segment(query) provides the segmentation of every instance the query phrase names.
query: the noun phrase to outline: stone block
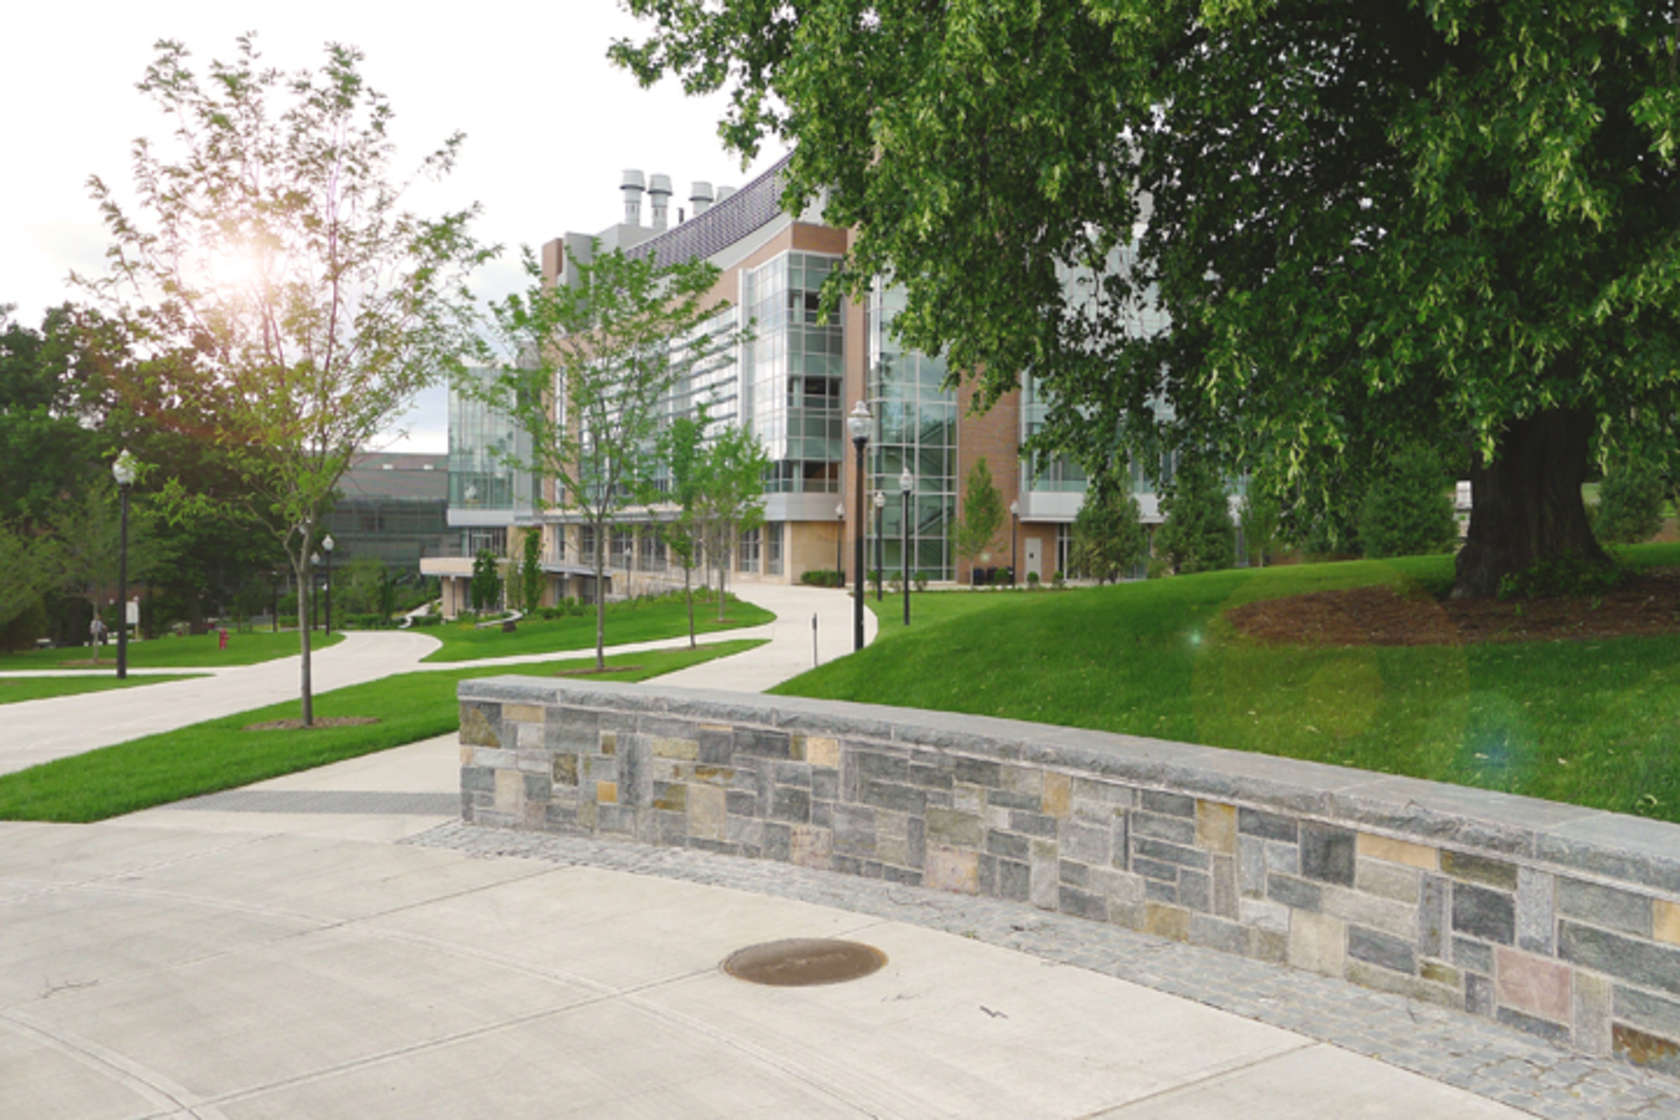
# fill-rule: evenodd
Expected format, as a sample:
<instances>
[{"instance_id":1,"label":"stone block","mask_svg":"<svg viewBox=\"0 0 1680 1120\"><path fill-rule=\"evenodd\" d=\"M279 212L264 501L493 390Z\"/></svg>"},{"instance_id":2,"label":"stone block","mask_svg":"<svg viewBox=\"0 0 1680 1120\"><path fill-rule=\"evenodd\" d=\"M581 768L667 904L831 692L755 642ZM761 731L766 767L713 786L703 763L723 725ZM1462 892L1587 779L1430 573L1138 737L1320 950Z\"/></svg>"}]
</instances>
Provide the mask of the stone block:
<instances>
[{"instance_id":1,"label":"stone block","mask_svg":"<svg viewBox=\"0 0 1680 1120\"><path fill-rule=\"evenodd\" d=\"M651 806L654 810L676 812L686 812L688 784L681 782L656 780L653 784L653 795ZM723 791L719 789L718 794L721 801Z\"/></svg>"},{"instance_id":2,"label":"stone block","mask_svg":"<svg viewBox=\"0 0 1680 1120\"><path fill-rule=\"evenodd\" d=\"M1145 811L1195 820L1195 798L1186 795L1165 791L1145 789L1139 792L1139 806Z\"/></svg>"},{"instance_id":3,"label":"stone block","mask_svg":"<svg viewBox=\"0 0 1680 1120\"><path fill-rule=\"evenodd\" d=\"M1212 906L1212 894L1211 879L1208 874L1187 869L1181 869L1178 878L1178 900L1180 904L1192 910L1204 913L1211 912Z\"/></svg>"},{"instance_id":4,"label":"stone block","mask_svg":"<svg viewBox=\"0 0 1680 1120\"><path fill-rule=\"evenodd\" d=\"M1103 895L1063 884L1058 889L1057 909L1062 913L1097 921L1107 921L1109 917L1107 900Z\"/></svg>"},{"instance_id":5,"label":"stone block","mask_svg":"<svg viewBox=\"0 0 1680 1120\"><path fill-rule=\"evenodd\" d=\"M851 752L851 759L857 767L862 780L901 783L908 783L909 762L906 755L861 749Z\"/></svg>"},{"instance_id":6,"label":"stone block","mask_svg":"<svg viewBox=\"0 0 1680 1120\"><path fill-rule=\"evenodd\" d=\"M1516 922L1517 944L1522 949L1548 956L1554 954L1555 878L1550 874L1527 867L1519 867L1516 895Z\"/></svg>"},{"instance_id":7,"label":"stone block","mask_svg":"<svg viewBox=\"0 0 1680 1120\"><path fill-rule=\"evenodd\" d=\"M1197 847L1207 851L1223 855L1234 855L1236 848L1236 807L1229 804L1205 800L1197 800L1194 841Z\"/></svg>"},{"instance_id":8,"label":"stone block","mask_svg":"<svg viewBox=\"0 0 1680 1120\"><path fill-rule=\"evenodd\" d=\"M756 819L730 816L726 818L725 839L747 853L756 854L762 850L764 823Z\"/></svg>"},{"instance_id":9,"label":"stone block","mask_svg":"<svg viewBox=\"0 0 1680 1120\"><path fill-rule=\"evenodd\" d=\"M1346 951L1349 956L1389 970L1410 975L1416 972L1416 957L1411 943L1384 932L1357 925L1348 925Z\"/></svg>"},{"instance_id":10,"label":"stone block","mask_svg":"<svg viewBox=\"0 0 1680 1120\"><path fill-rule=\"evenodd\" d=\"M1134 904L1142 901L1144 893L1142 878L1129 873L1103 868L1091 870L1091 882L1095 889L1100 889L1110 901L1111 907L1116 904Z\"/></svg>"},{"instance_id":11,"label":"stone block","mask_svg":"<svg viewBox=\"0 0 1680 1120\"><path fill-rule=\"evenodd\" d=\"M1029 900L1036 906L1046 909L1055 909L1059 888L1059 862L1056 845L1050 841L1032 841L1030 855L1030 883Z\"/></svg>"},{"instance_id":12,"label":"stone block","mask_svg":"<svg viewBox=\"0 0 1680 1120\"><path fill-rule=\"evenodd\" d=\"M1504 891L1515 891L1517 884L1517 865L1504 861L1491 859L1483 856L1446 849L1440 852L1440 866L1442 871L1454 879L1481 884Z\"/></svg>"},{"instance_id":13,"label":"stone block","mask_svg":"<svg viewBox=\"0 0 1680 1120\"><path fill-rule=\"evenodd\" d=\"M1058 831L1056 818L1045 814L1019 809L1010 809L1009 814L1009 826L1010 830L1036 837L1047 838L1055 838Z\"/></svg>"},{"instance_id":14,"label":"stone block","mask_svg":"<svg viewBox=\"0 0 1680 1120\"><path fill-rule=\"evenodd\" d=\"M1066 858L1094 865L1107 865L1110 860L1110 828L1106 824L1091 824L1072 819L1065 819L1061 822L1059 843L1062 855Z\"/></svg>"},{"instance_id":15,"label":"stone block","mask_svg":"<svg viewBox=\"0 0 1680 1120\"><path fill-rule=\"evenodd\" d=\"M1030 841L1027 837L999 830L988 830L985 834L985 849L988 853L1012 859L1025 861L1030 858Z\"/></svg>"},{"instance_id":16,"label":"stone block","mask_svg":"<svg viewBox=\"0 0 1680 1120\"><path fill-rule=\"evenodd\" d=\"M1227 854L1213 857L1212 864L1212 912L1221 917L1233 920L1237 915L1237 899L1235 859Z\"/></svg>"},{"instance_id":17,"label":"stone block","mask_svg":"<svg viewBox=\"0 0 1680 1120\"><path fill-rule=\"evenodd\" d=\"M492 702L463 702L460 706L459 741L466 745L497 747L502 745L500 732L501 714L501 704Z\"/></svg>"},{"instance_id":18,"label":"stone block","mask_svg":"<svg viewBox=\"0 0 1680 1120\"><path fill-rule=\"evenodd\" d=\"M1615 986L1613 993L1613 1012L1614 1018L1669 1039L1680 1039L1680 1003L1631 988Z\"/></svg>"},{"instance_id":19,"label":"stone block","mask_svg":"<svg viewBox=\"0 0 1680 1120\"><path fill-rule=\"evenodd\" d=\"M542 705L515 703L505 703L502 707L502 717L505 722L512 722L542 724L545 720L545 709Z\"/></svg>"},{"instance_id":20,"label":"stone block","mask_svg":"<svg viewBox=\"0 0 1680 1120\"><path fill-rule=\"evenodd\" d=\"M1440 961L1424 960L1419 963L1419 977L1428 982L1462 990L1463 982L1463 974L1458 970Z\"/></svg>"},{"instance_id":21,"label":"stone block","mask_svg":"<svg viewBox=\"0 0 1680 1120\"><path fill-rule=\"evenodd\" d=\"M1510 945L1514 943L1515 921L1514 899L1512 895L1475 886L1462 882L1454 882L1451 894L1451 926L1454 931L1499 944Z\"/></svg>"},{"instance_id":22,"label":"stone block","mask_svg":"<svg viewBox=\"0 0 1680 1120\"><path fill-rule=\"evenodd\" d=\"M1437 848L1362 832L1358 834L1356 850L1358 857L1430 871L1436 870L1439 865L1439 854Z\"/></svg>"},{"instance_id":23,"label":"stone block","mask_svg":"<svg viewBox=\"0 0 1680 1120\"><path fill-rule=\"evenodd\" d=\"M1270 873L1267 878L1267 896L1296 910L1317 913L1322 907L1322 888L1318 885L1290 876Z\"/></svg>"},{"instance_id":24,"label":"stone block","mask_svg":"<svg viewBox=\"0 0 1680 1120\"><path fill-rule=\"evenodd\" d=\"M552 795L552 782L547 774L522 772L524 786L523 797L527 805L534 803L546 803Z\"/></svg>"},{"instance_id":25,"label":"stone block","mask_svg":"<svg viewBox=\"0 0 1680 1120\"><path fill-rule=\"evenodd\" d=\"M613 781L596 781L596 787L595 800L598 805L616 804L618 800L618 784Z\"/></svg>"},{"instance_id":26,"label":"stone block","mask_svg":"<svg viewBox=\"0 0 1680 1120\"><path fill-rule=\"evenodd\" d=\"M1650 1068L1670 1076L1680 1075L1680 1046L1675 1041L1657 1036L1625 1024L1615 1023L1612 1028L1612 1048L1615 1055L1633 1064Z\"/></svg>"},{"instance_id":27,"label":"stone block","mask_svg":"<svg viewBox=\"0 0 1680 1120\"><path fill-rule=\"evenodd\" d=\"M787 786L776 786L773 791L769 815L772 819L801 824L809 822L811 801L809 792L803 789Z\"/></svg>"},{"instance_id":28,"label":"stone block","mask_svg":"<svg viewBox=\"0 0 1680 1120\"><path fill-rule=\"evenodd\" d=\"M1346 936L1345 925L1341 920L1325 915L1296 910L1291 914L1288 949L1288 962L1291 966L1333 977L1341 977L1345 968Z\"/></svg>"},{"instance_id":29,"label":"stone block","mask_svg":"<svg viewBox=\"0 0 1680 1120\"><path fill-rule=\"evenodd\" d=\"M926 791L905 785L862 779L857 800L865 804L900 812L923 815L928 801Z\"/></svg>"},{"instance_id":30,"label":"stone block","mask_svg":"<svg viewBox=\"0 0 1680 1120\"><path fill-rule=\"evenodd\" d=\"M545 741L544 726L539 723L525 723L511 724L504 721L504 733L512 729L513 745L523 749L541 749Z\"/></svg>"},{"instance_id":31,"label":"stone block","mask_svg":"<svg viewBox=\"0 0 1680 1120\"><path fill-rule=\"evenodd\" d=\"M995 761L959 756L954 756L952 768L953 777L958 782L991 789L1002 788L1002 765Z\"/></svg>"},{"instance_id":32,"label":"stone block","mask_svg":"<svg viewBox=\"0 0 1680 1120\"><path fill-rule=\"evenodd\" d=\"M1488 1017L1494 1016L1495 1001L1491 976L1472 974L1465 974L1464 1010L1472 1014Z\"/></svg>"},{"instance_id":33,"label":"stone block","mask_svg":"<svg viewBox=\"0 0 1680 1120\"><path fill-rule=\"evenodd\" d=\"M1179 865L1196 870L1205 871L1210 867L1210 857L1197 849L1136 836L1133 841L1134 855L1143 857L1160 862Z\"/></svg>"},{"instance_id":34,"label":"stone block","mask_svg":"<svg viewBox=\"0 0 1680 1120\"><path fill-rule=\"evenodd\" d=\"M810 766L835 769L839 768L840 752L839 740L829 737L809 736L804 739L805 760Z\"/></svg>"},{"instance_id":35,"label":"stone block","mask_svg":"<svg viewBox=\"0 0 1680 1120\"><path fill-rule=\"evenodd\" d=\"M1591 1055L1604 1056L1611 1053L1611 1020L1614 987L1610 980L1587 971L1576 969L1572 979L1572 1044L1576 1049Z\"/></svg>"},{"instance_id":36,"label":"stone block","mask_svg":"<svg viewBox=\"0 0 1680 1120\"><path fill-rule=\"evenodd\" d=\"M1275 872L1297 876L1302 875L1299 843L1286 843L1266 840L1263 844L1264 861L1268 872Z\"/></svg>"},{"instance_id":37,"label":"stone block","mask_svg":"<svg viewBox=\"0 0 1680 1120\"><path fill-rule=\"evenodd\" d=\"M912 763L908 772L908 780L910 784L923 788L947 791L954 788L954 782L951 774L947 771L934 767L919 765Z\"/></svg>"},{"instance_id":38,"label":"stone block","mask_svg":"<svg viewBox=\"0 0 1680 1120\"><path fill-rule=\"evenodd\" d=\"M1491 977L1494 971L1493 947L1467 938L1453 937L1452 942L1452 961L1463 970Z\"/></svg>"},{"instance_id":39,"label":"stone block","mask_svg":"<svg viewBox=\"0 0 1680 1120\"><path fill-rule=\"evenodd\" d=\"M1063 859L1058 861L1058 881L1063 886L1071 886L1079 888L1088 888L1091 878L1091 868L1087 865Z\"/></svg>"},{"instance_id":40,"label":"stone block","mask_svg":"<svg viewBox=\"0 0 1680 1120\"><path fill-rule=\"evenodd\" d=\"M574 787L578 786L578 755L569 753L559 753L552 756L551 771L551 780L554 784Z\"/></svg>"},{"instance_id":41,"label":"stone block","mask_svg":"<svg viewBox=\"0 0 1680 1120\"><path fill-rule=\"evenodd\" d=\"M1301 825L1299 843L1302 875L1309 879L1349 886L1354 883L1355 847L1355 833L1350 830L1305 822Z\"/></svg>"},{"instance_id":42,"label":"stone block","mask_svg":"<svg viewBox=\"0 0 1680 1120\"><path fill-rule=\"evenodd\" d=\"M830 869L832 862L832 834L829 830L796 825L791 828L789 855L789 861L800 866L825 870Z\"/></svg>"},{"instance_id":43,"label":"stone block","mask_svg":"<svg viewBox=\"0 0 1680 1120\"><path fill-rule=\"evenodd\" d=\"M747 790L729 789L725 791L727 812L732 816L755 817L759 816L758 807L759 802L756 793Z\"/></svg>"},{"instance_id":44,"label":"stone block","mask_svg":"<svg viewBox=\"0 0 1680 1120\"><path fill-rule=\"evenodd\" d=\"M1264 839L1293 843L1297 841L1299 831L1297 821L1293 818L1246 807L1238 807L1238 830L1240 835L1250 835Z\"/></svg>"},{"instance_id":45,"label":"stone block","mask_svg":"<svg viewBox=\"0 0 1680 1120\"><path fill-rule=\"evenodd\" d=\"M1178 893L1176 881L1163 881L1151 878L1143 879L1145 899L1149 901L1173 904L1178 904Z\"/></svg>"},{"instance_id":46,"label":"stone block","mask_svg":"<svg viewBox=\"0 0 1680 1120\"><path fill-rule=\"evenodd\" d=\"M685 805L686 811L686 826L689 834L698 838L714 840L733 840L727 830L727 792L719 787L697 783L689 787Z\"/></svg>"},{"instance_id":47,"label":"stone block","mask_svg":"<svg viewBox=\"0 0 1680 1120\"><path fill-rule=\"evenodd\" d=\"M1571 969L1558 961L1503 947L1495 947L1495 996L1500 1004L1522 1012L1558 1023L1569 1023L1572 1013Z\"/></svg>"},{"instance_id":48,"label":"stone block","mask_svg":"<svg viewBox=\"0 0 1680 1120\"><path fill-rule=\"evenodd\" d=\"M1249 932L1238 923L1199 913L1194 913L1189 916L1188 939L1190 943L1204 946L1239 955L1244 955L1248 952Z\"/></svg>"},{"instance_id":49,"label":"stone block","mask_svg":"<svg viewBox=\"0 0 1680 1120\"><path fill-rule=\"evenodd\" d=\"M1260 928L1250 928L1249 955L1257 959L1278 964L1287 963L1288 941L1288 933Z\"/></svg>"},{"instance_id":50,"label":"stone block","mask_svg":"<svg viewBox=\"0 0 1680 1120\"><path fill-rule=\"evenodd\" d=\"M908 841L908 819L905 815L881 812L877 814L876 831L876 857L884 862L906 867L912 864Z\"/></svg>"},{"instance_id":51,"label":"stone block","mask_svg":"<svg viewBox=\"0 0 1680 1120\"><path fill-rule=\"evenodd\" d=\"M1556 906L1558 914L1581 919L1591 924L1647 938L1653 935L1654 900L1648 896L1576 879L1559 877L1556 889Z\"/></svg>"},{"instance_id":52,"label":"stone block","mask_svg":"<svg viewBox=\"0 0 1680 1120\"><path fill-rule=\"evenodd\" d=\"M463 793L483 792L493 794L495 789L495 770L489 767L477 766L467 766L461 768L460 775L461 789Z\"/></svg>"},{"instance_id":53,"label":"stone block","mask_svg":"<svg viewBox=\"0 0 1680 1120\"><path fill-rule=\"evenodd\" d=\"M1656 940L1671 944L1680 944L1680 903L1660 899L1653 902L1653 935Z\"/></svg>"},{"instance_id":54,"label":"stone block","mask_svg":"<svg viewBox=\"0 0 1680 1120\"><path fill-rule=\"evenodd\" d=\"M1563 1024L1528 1014L1513 1007L1501 1005L1496 1007L1495 1016L1498 1021L1539 1038L1557 1046L1567 1046L1570 1040L1570 1028Z\"/></svg>"},{"instance_id":55,"label":"stone block","mask_svg":"<svg viewBox=\"0 0 1680 1120\"><path fill-rule=\"evenodd\" d=\"M1356 862L1354 886L1358 891L1414 906L1418 904L1423 873L1414 867L1360 857Z\"/></svg>"},{"instance_id":56,"label":"stone block","mask_svg":"<svg viewBox=\"0 0 1680 1120\"><path fill-rule=\"evenodd\" d=\"M494 772L495 785L494 796L494 806L496 810L518 816L522 814L525 788L522 774L516 770L499 769Z\"/></svg>"},{"instance_id":57,"label":"stone block","mask_svg":"<svg viewBox=\"0 0 1680 1120\"><path fill-rule=\"evenodd\" d=\"M737 728L734 734L734 750L736 754L744 754L772 758L791 759L791 736L784 732L745 728Z\"/></svg>"},{"instance_id":58,"label":"stone block","mask_svg":"<svg viewBox=\"0 0 1680 1120\"><path fill-rule=\"evenodd\" d=\"M1148 879L1176 884L1179 866L1141 857L1136 857L1131 862L1132 871Z\"/></svg>"},{"instance_id":59,"label":"stone block","mask_svg":"<svg viewBox=\"0 0 1680 1120\"><path fill-rule=\"evenodd\" d=\"M989 790L986 795L986 802L989 806L1011 809L1018 809L1038 813L1042 805L1042 795L1035 793L1028 793L1005 790Z\"/></svg>"},{"instance_id":60,"label":"stone block","mask_svg":"<svg viewBox=\"0 0 1680 1120\"><path fill-rule=\"evenodd\" d=\"M810 788L814 799L833 801L839 798L839 772L835 770L813 768L810 772Z\"/></svg>"},{"instance_id":61,"label":"stone block","mask_svg":"<svg viewBox=\"0 0 1680 1120\"><path fill-rule=\"evenodd\" d=\"M711 766L726 766L733 761L734 747L734 735L732 727L725 725L703 724L695 731L700 762Z\"/></svg>"},{"instance_id":62,"label":"stone block","mask_svg":"<svg viewBox=\"0 0 1680 1120\"><path fill-rule=\"evenodd\" d=\"M1134 836L1161 840L1184 846L1193 846L1196 841L1196 824L1193 820L1181 817L1173 817L1141 811L1131 813L1131 831Z\"/></svg>"},{"instance_id":63,"label":"stone block","mask_svg":"<svg viewBox=\"0 0 1680 1120\"><path fill-rule=\"evenodd\" d=\"M946 809L928 808L924 817L927 837L936 843L978 849L982 846L986 833L979 816ZM1025 840L1021 846L1025 848Z\"/></svg>"},{"instance_id":64,"label":"stone block","mask_svg":"<svg viewBox=\"0 0 1680 1120\"><path fill-rule=\"evenodd\" d=\"M1391 936L1405 940L1409 944L1415 944L1418 938L1418 911L1415 907L1348 888L1326 885L1321 890L1321 911L1349 922L1377 929Z\"/></svg>"},{"instance_id":65,"label":"stone block","mask_svg":"<svg viewBox=\"0 0 1680 1120\"><path fill-rule=\"evenodd\" d=\"M1152 935L1179 941L1188 941L1189 934L1190 912L1179 907L1155 902L1145 903L1143 929Z\"/></svg>"},{"instance_id":66,"label":"stone block","mask_svg":"<svg viewBox=\"0 0 1680 1120\"><path fill-rule=\"evenodd\" d=\"M975 851L955 848L936 843L928 845L923 870L923 884L931 888L966 894L975 894L979 892L978 855Z\"/></svg>"},{"instance_id":67,"label":"stone block","mask_svg":"<svg viewBox=\"0 0 1680 1120\"><path fill-rule=\"evenodd\" d=\"M1260 929L1268 930L1281 934L1288 934L1291 909L1282 903L1245 897L1238 901L1238 918L1242 924Z\"/></svg>"},{"instance_id":68,"label":"stone block","mask_svg":"<svg viewBox=\"0 0 1680 1120\"><path fill-rule=\"evenodd\" d=\"M544 745L547 749L577 753L593 753L598 747L599 713L571 708L557 708L549 713L544 726Z\"/></svg>"},{"instance_id":69,"label":"stone block","mask_svg":"<svg viewBox=\"0 0 1680 1120\"><path fill-rule=\"evenodd\" d=\"M1028 863L1008 859L998 858L997 863L997 893L1000 898L1011 901L1026 902L1030 897L1030 867Z\"/></svg>"},{"instance_id":70,"label":"stone block","mask_svg":"<svg viewBox=\"0 0 1680 1120\"><path fill-rule=\"evenodd\" d=\"M1071 810L1072 786L1071 779L1065 775L1047 771L1043 777L1042 810L1045 814L1058 818L1066 818Z\"/></svg>"},{"instance_id":71,"label":"stone block","mask_svg":"<svg viewBox=\"0 0 1680 1120\"><path fill-rule=\"evenodd\" d=\"M1039 804L1035 808L1041 808L1046 775L1044 771L1035 767L1027 767L1004 765L1000 771L1000 788L1010 792L1029 795L1038 800Z\"/></svg>"},{"instance_id":72,"label":"stone block","mask_svg":"<svg viewBox=\"0 0 1680 1120\"><path fill-rule=\"evenodd\" d=\"M1560 958L1634 984L1680 994L1680 951L1657 943L1640 940L1560 919L1558 953Z\"/></svg>"},{"instance_id":73,"label":"stone block","mask_svg":"<svg viewBox=\"0 0 1680 1120\"><path fill-rule=\"evenodd\" d=\"M920 869L897 867L889 864L882 866L882 879L891 882L915 886L925 885L924 874Z\"/></svg>"},{"instance_id":74,"label":"stone block","mask_svg":"<svg viewBox=\"0 0 1680 1120\"><path fill-rule=\"evenodd\" d=\"M1247 897L1261 897L1265 894L1267 871L1265 864L1265 842L1257 837L1239 836L1237 856L1238 887L1241 894Z\"/></svg>"},{"instance_id":75,"label":"stone block","mask_svg":"<svg viewBox=\"0 0 1680 1120\"><path fill-rule=\"evenodd\" d=\"M771 764L772 779L776 785L786 785L807 789L811 787L811 772L810 767L801 762L788 762L776 761Z\"/></svg>"},{"instance_id":76,"label":"stone block","mask_svg":"<svg viewBox=\"0 0 1680 1120\"><path fill-rule=\"evenodd\" d=\"M619 732L615 730L603 730L599 732L598 753L608 756L617 755Z\"/></svg>"},{"instance_id":77,"label":"stone block","mask_svg":"<svg viewBox=\"0 0 1680 1120\"><path fill-rule=\"evenodd\" d=\"M1417 943L1421 952L1430 956L1445 956L1448 946L1449 915L1448 910L1448 882L1443 877L1426 873L1421 878L1419 892Z\"/></svg>"}]
</instances>

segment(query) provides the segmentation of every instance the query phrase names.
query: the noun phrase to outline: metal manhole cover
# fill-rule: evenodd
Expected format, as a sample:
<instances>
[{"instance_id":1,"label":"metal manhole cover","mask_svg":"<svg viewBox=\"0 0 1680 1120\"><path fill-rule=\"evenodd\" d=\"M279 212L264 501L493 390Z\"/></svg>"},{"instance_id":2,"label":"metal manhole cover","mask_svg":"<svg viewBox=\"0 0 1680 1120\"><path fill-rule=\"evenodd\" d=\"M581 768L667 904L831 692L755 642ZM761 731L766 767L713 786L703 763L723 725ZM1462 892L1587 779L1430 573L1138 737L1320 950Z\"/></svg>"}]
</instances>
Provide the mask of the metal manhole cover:
<instances>
[{"instance_id":1,"label":"metal manhole cover","mask_svg":"<svg viewBox=\"0 0 1680 1120\"><path fill-rule=\"evenodd\" d=\"M731 954L722 964L723 970L732 976L755 983L778 986L801 986L834 983L860 978L877 970L886 963L886 955L878 949L858 942L828 939L785 939L746 947Z\"/></svg>"}]
</instances>

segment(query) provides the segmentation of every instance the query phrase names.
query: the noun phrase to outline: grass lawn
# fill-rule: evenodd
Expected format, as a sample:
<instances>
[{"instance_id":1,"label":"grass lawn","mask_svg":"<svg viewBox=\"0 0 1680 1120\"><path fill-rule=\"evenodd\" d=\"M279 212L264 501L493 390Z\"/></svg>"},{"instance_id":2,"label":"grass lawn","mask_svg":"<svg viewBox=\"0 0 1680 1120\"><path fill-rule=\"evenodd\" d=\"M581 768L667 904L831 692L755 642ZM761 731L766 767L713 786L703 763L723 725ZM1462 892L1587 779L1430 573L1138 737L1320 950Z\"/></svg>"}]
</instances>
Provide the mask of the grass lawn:
<instances>
[{"instance_id":1,"label":"grass lawn","mask_svg":"<svg viewBox=\"0 0 1680 1120\"><path fill-rule=\"evenodd\" d=\"M593 668L593 658L518 666L412 672L316 695L316 717L371 716L379 723L294 730L247 731L249 724L297 717L297 701L273 705L64 758L0 777L0 818L73 822L97 820L306 769L447 733L458 727L457 683L463 679L509 673L538 676ZM760 645L762 641L740 640L685 649L625 655L607 661L622 668L599 679L638 681Z\"/></svg>"},{"instance_id":2,"label":"grass lawn","mask_svg":"<svg viewBox=\"0 0 1680 1120\"><path fill-rule=\"evenodd\" d=\"M450 662L546 652L592 650L595 642L595 615L592 603L582 614L547 620L532 615L520 620L514 633L502 633L499 627L479 627L467 622L425 627L415 631L442 640L444 646L423 659L428 662ZM605 639L608 646L687 635L687 606L680 594L645 600L629 600L607 604L605 615ZM696 596L695 616L696 634L770 623L775 614L729 595L726 599L724 621L718 621L715 600L706 603Z\"/></svg>"},{"instance_id":3,"label":"grass lawn","mask_svg":"<svg viewBox=\"0 0 1680 1120\"><path fill-rule=\"evenodd\" d=\"M96 677L84 676L0 678L0 704L47 698L120 688L126 688L186 679L203 674L172 674L131 677L119 680L114 677Z\"/></svg>"},{"instance_id":4,"label":"grass lawn","mask_svg":"<svg viewBox=\"0 0 1680 1120\"><path fill-rule=\"evenodd\" d=\"M910 630L898 624L898 603L882 603L880 640L857 655L832 662L776 688L776 692L967 712L1116 731L1289 756L1535 796L1680 822L1680 636L1457 646L1357 647L1264 646L1239 635L1221 616L1226 608L1258 599L1381 583L1414 584L1440 591L1451 583L1451 558L1442 556L1220 572L1100 588L1038 593L929 593L913 597ZM1680 545L1640 545L1621 554L1631 566L1680 564Z\"/></svg>"},{"instance_id":5,"label":"grass lawn","mask_svg":"<svg viewBox=\"0 0 1680 1120\"><path fill-rule=\"evenodd\" d=\"M128 646L128 664L137 667L213 667L246 665L299 654L299 634L295 631L265 631L229 632L228 649L218 649L218 635L214 632L191 636L167 636L141 641L131 641ZM0 669L49 669L63 667L90 668L88 646L0 654ZM342 632L327 636L317 632L311 648L318 650L343 640ZM112 640L100 652L100 666L115 668L116 646Z\"/></svg>"}]
</instances>

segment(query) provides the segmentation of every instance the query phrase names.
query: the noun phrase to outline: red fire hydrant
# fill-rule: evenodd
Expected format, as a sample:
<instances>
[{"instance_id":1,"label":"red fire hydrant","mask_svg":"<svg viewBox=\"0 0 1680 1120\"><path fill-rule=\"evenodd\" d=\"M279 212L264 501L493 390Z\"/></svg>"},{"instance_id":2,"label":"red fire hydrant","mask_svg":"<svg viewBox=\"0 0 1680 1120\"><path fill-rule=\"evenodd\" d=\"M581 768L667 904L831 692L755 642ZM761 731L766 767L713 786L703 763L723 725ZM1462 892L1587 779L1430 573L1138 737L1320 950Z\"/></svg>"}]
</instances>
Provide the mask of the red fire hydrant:
<instances>
[{"instance_id":1,"label":"red fire hydrant","mask_svg":"<svg viewBox=\"0 0 1680 1120\"><path fill-rule=\"evenodd\" d=\"M218 649L225 650L228 644L228 631L224 628L219 628L218 633Z\"/></svg>"}]
</instances>

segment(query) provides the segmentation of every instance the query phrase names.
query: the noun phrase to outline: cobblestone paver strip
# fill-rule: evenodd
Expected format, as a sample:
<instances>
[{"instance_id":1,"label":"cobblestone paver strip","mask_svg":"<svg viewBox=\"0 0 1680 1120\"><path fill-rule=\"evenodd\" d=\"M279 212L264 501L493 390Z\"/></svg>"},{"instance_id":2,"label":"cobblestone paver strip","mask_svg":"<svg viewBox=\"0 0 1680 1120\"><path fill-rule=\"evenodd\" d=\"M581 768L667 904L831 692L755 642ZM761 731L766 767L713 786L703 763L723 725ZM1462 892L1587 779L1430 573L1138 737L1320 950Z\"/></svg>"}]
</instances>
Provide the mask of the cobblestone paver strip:
<instances>
[{"instance_id":1,"label":"cobblestone paver strip","mask_svg":"<svg viewBox=\"0 0 1680 1120\"><path fill-rule=\"evenodd\" d=\"M235 812L381 814L422 815L457 814L460 808L460 796L454 793L311 790L236 789L176 802L167 807L174 810L226 811Z\"/></svg>"},{"instance_id":2,"label":"cobblestone paver strip","mask_svg":"<svg viewBox=\"0 0 1680 1120\"><path fill-rule=\"evenodd\" d=\"M1626 1063L1577 1055L1487 1020L1316 975L1016 904L681 848L497 829L456 823L440 825L403 842L487 857L518 857L679 879L799 900L933 928L1119 978L1301 1034L1544 1117L1560 1120L1600 1120L1611 1117L1680 1118L1680 1098L1668 1083Z\"/></svg>"}]
</instances>

